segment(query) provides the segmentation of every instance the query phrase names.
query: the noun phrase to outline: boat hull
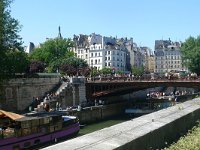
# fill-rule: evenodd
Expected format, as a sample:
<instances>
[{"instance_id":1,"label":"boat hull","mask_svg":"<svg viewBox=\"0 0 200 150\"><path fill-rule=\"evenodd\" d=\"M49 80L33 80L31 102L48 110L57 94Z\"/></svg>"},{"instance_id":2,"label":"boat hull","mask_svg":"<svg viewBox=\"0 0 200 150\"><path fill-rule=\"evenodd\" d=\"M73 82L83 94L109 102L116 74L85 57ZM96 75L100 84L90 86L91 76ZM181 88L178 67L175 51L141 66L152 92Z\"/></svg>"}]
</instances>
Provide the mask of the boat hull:
<instances>
[{"instance_id":1,"label":"boat hull","mask_svg":"<svg viewBox=\"0 0 200 150\"><path fill-rule=\"evenodd\" d=\"M3 150L11 150L28 149L33 149L40 146L47 144L49 145L50 144L54 142L56 142L60 139L66 138L76 134L78 133L80 129L79 124L80 123L76 123L76 124L71 125L66 128L63 129L59 131L57 131L50 133L47 134L41 133L29 135L29 136L8 138L6 139L0 140L0 149Z\"/></svg>"}]
</instances>

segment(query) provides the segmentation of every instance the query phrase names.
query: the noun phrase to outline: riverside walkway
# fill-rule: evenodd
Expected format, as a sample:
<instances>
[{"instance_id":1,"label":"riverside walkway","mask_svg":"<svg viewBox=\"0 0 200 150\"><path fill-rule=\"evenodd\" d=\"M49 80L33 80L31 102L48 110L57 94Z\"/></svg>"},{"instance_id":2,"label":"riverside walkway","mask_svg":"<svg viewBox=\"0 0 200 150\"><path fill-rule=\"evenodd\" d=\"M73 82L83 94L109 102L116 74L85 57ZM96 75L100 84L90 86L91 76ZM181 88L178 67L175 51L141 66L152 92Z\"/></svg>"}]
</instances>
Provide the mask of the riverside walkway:
<instances>
[{"instance_id":1,"label":"riverside walkway","mask_svg":"<svg viewBox=\"0 0 200 150\"><path fill-rule=\"evenodd\" d=\"M73 150L109 150L116 149L125 150L129 149L134 150L144 150L162 148L166 146L166 144L172 143L176 139L180 136L187 132L187 130L191 128L200 117L200 98L196 98L194 99L159 111L146 115L142 116L138 118L115 125L83 136L79 137L48 147L47 147L42 150L56 150L54 149L64 150L68 149Z\"/></svg>"}]
</instances>

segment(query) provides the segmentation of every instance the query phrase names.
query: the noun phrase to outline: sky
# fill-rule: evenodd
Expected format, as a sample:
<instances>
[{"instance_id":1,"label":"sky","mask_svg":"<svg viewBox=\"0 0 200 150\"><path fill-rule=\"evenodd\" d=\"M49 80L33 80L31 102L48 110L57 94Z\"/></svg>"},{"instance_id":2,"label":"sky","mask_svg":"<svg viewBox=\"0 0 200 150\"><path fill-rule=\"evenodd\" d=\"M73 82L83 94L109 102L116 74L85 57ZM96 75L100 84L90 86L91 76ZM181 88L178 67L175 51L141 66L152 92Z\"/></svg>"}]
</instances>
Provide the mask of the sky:
<instances>
[{"instance_id":1,"label":"sky","mask_svg":"<svg viewBox=\"0 0 200 150\"><path fill-rule=\"evenodd\" d=\"M36 45L45 42L46 38L54 38L58 36L58 27L61 26L61 33L64 38L73 38L73 34L86 34L88 35L92 33L100 34L104 36L110 36L120 38L124 37L131 38L131 36L138 46L145 46L150 47L153 51L155 40L168 40L169 38L173 41L180 41L184 42L189 36L197 37L200 33L200 0L15 0L11 5L11 16L18 20L23 27L22 28L20 34L24 42L24 46L28 45L29 42L33 42Z\"/></svg>"}]
</instances>

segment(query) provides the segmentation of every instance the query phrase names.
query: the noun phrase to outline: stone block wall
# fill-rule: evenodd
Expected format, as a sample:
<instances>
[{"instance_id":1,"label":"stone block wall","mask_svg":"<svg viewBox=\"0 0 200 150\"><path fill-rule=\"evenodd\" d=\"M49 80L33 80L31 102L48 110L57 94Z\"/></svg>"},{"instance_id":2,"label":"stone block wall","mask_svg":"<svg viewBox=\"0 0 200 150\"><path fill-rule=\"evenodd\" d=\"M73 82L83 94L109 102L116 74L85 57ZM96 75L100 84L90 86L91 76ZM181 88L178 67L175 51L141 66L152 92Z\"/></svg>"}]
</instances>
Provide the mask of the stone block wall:
<instances>
[{"instance_id":1,"label":"stone block wall","mask_svg":"<svg viewBox=\"0 0 200 150\"><path fill-rule=\"evenodd\" d=\"M80 111L75 111L70 113L70 115L73 115L78 117L81 124L90 123L92 123L98 121L114 116L119 115L124 113L125 109L125 103L116 103L118 104L104 105L94 106L85 108Z\"/></svg>"},{"instance_id":2,"label":"stone block wall","mask_svg":"<svg viewBox=\"0 0 200 150\"><path fill-rule=\"evenodd\" d=\"M2 98L0 101L0 109L2 109L10 111L22 111L32 103L33 97L40 97L44 96L45 93L49 91L55 86L59 83L59 78L55 78L26 78L12 79L6 82L5 81L1 87L2 91Z\"/></svg>"}]
</instances>

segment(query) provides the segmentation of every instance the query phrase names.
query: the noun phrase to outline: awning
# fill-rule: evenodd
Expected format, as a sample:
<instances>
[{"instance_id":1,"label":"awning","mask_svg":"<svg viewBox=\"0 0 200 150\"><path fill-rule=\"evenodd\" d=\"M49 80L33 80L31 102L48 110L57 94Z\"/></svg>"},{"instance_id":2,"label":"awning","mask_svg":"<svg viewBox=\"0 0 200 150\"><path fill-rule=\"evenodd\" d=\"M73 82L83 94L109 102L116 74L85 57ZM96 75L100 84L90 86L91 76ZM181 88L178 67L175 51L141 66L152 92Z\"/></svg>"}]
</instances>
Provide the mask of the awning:
<instances>
[{"instance_id":1,"label":"awning","mask_svg":"<svg viewBox=\"0 0 200 150\"><path fill-rule=\"evenodd\" d=\"M21 115L15 113L9 112L2 110L0 110L0 118L5 117L7 117L13 120L19 119L25 116Z\"/></svg>"}]
</instances>

